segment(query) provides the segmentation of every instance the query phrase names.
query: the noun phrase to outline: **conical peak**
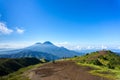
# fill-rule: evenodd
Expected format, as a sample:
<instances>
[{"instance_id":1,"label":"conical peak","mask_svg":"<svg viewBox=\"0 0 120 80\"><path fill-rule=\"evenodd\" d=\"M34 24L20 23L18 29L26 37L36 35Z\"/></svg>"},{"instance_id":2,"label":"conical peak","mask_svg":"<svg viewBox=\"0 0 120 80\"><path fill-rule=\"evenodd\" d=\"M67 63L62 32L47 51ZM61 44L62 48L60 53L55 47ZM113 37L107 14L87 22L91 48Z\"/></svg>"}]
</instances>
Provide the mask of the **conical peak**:
<instances>
[{"instance_id":1,"label":"conical peak","mask_svg":"<svg viewBox=\"0 0 120 80\"><path fill-rule=\"evenodd\" d=\"M54 44L49 41L47 41L42 44L50 45L52 45Z\"/></svg>"}]
</instances>

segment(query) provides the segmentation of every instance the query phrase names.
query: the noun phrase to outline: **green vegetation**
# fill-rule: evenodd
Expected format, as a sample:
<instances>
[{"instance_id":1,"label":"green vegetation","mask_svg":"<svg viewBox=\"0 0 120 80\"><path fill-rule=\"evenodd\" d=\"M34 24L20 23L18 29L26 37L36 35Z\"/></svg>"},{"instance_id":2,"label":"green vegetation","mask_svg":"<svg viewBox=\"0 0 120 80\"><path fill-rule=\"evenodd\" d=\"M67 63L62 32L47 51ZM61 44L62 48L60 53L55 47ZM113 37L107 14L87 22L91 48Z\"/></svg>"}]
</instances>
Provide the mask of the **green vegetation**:
<instances>
[{"instance_id":1,"label":"green vegetation","mask_svg":"<svg viewBox=\"0 0 120 80\"><path fill-rule=\"evenodd\" d=\"M36 64L40 63L41 61L35 58L21 58L19 59L0 59L0 76L3 76L16 71L21 68L25 67Z\"/></svg>"},{"instance_id":2,"label":"green vegetation","mask_svg":"<svg viewBox=\"0 0 120 80\"><path fill-rule=\"evenodd\" d=\"M2 71L8 72L6 71L8 68L10 74L4 76L0 76L0 80L29 80L27 76L28 76L28 71L32 69L36 68L42 65L42 63L45 63L49 61L45 59L44 58L40 60L39 60L35 58L21 58L19 59L0 59L0 65L1 67L3 63L7 65L4 66L4 70ZM15 68L15 66L19 65L18 64L22 66L18 69L20 70L14 71L11 73L10 71L13 71L11 70ZM14 62L17 64L12 63ZM10 67L8 67L9 64ZM2 70L1 68L0 70Z\"/></svg>"},{"instance_id":3,"label":"green vegetation","mask_svg":"<svg viewBox=\"0 0 120 80\"><path fill-rule=\"evenodd\" d=\"M103 51L92 52L92 53L84 55L85 56L76 57L69 59L72 60L76 61L76 63L80 65L87 66L94 68L95 69L89 72L92 73L94 75L102 76L110 79L111 80L120 80L120 56L110 51L103 50Z\"/></svg>"},{"instance_id":4,"label":"green vegetation","mask_svg":"<svg viewBox=\"0 0 120 80\"><path fill-rule=\"evenodd\" d=\"M120 69L120 56L110 51L99 51L95 52L92 52L94 53L83 55L85 56L77 57L73 58L73 61L75 58L76 61L81 63L92 64L102 66L107 67L111 69L115 69L116 68Z\"/></svg>"},{"instance_id":5,"label":"green vegetation","mask_svg":"<svg viewBox=\"0 0 120 80\"><path fill-rule=\"evenodd\" d=\"M32 69L39 67L41 64L36 64L38 65L27 66L29 67L22 68L17 71L10 74L6 76L2 76L1 75L0 80L29 80L27 76L25 75L28 75L24 73Z\"/></svg>"}]
</instances>

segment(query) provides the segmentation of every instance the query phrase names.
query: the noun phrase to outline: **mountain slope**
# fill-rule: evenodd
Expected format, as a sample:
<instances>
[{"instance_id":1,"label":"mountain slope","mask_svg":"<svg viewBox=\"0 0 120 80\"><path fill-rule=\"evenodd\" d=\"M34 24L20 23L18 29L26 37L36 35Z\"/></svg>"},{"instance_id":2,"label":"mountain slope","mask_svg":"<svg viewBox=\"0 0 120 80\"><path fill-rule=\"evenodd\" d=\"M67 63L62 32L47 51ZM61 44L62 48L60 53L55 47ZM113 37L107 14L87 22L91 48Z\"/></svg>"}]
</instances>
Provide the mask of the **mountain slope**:
<instances>
[{"instance_id":1,"label":"mountain slope","mask_svg":"<svg viewBox=\"0 0 120 80\"><path fill-rule=\"evenodd\" d=\"M5 54L2 54L1 53L0 58L14 58L29 57L34 57L40 59L44 58L48 60L59 59L59 58L68 57L72 57L76 55L80 55L81 54L67 49L63 47L58 47L51 43L52 42L47 41L43 43L37 43L31 46L21 49L6 51L7 52L4 51Z\"/></svg>"},{"instance_id":2,"label":"mountain slope","mask_svg":"<svg viewBox=\"0 0 120 80\"><path fill-rule=\"evenodd\" d=\"M113 69L115 68L119 68L120 70L120 56L113 52L108 50L101 50L103 51L99 51L93 52L89 54L87 54L84 56L73 58L76 60L81 63L94 64L96 65L103 66Z\"/></svg>"},{"instance_id":3,"label":"mountain slope","mask_svg":"<svg viewBox=\"0 0 120 80\"><path fill-rule=\"evenodd\" d=\"M76 55L80 55L80 53L73 51L67 49L63 47L58 47L56 46L52 43L48 41L44 42L43 44L39 43L37 43L29 47L25 48L25 49L35 51L39 51L47 53L52 54L61 58L64 57L72 57Z\"/></svg>"},{"instance_id":4,"label":"mountain slope","mask_svg":"<svg viewBox=\"0 0 120 80\"><path fill-rule=\"evenodd\" d=\"M38 59L46 59L50 61L51 60L55 60L60 58L56 56L54 56L54 55L42 52L34 51L28 50L24 50L22 51L21 51L15 54L9 54L1 55L0 58L21 58L30 57L34 57Z\"/></svg>"},{"instance_id":5,"label":"mountain slope","mask_svg":"<svg viewBox=\"0 0 120 80\"><path fill-rule=\"evenodd\" d=\"M0 59L0 76L3 76L16 71L21 68L32 65L40 63L42 61L37 60L39 59L33 58L27 58L13 59L9 59L5 58L7 59Z\"/></svg>"}]
</instances>

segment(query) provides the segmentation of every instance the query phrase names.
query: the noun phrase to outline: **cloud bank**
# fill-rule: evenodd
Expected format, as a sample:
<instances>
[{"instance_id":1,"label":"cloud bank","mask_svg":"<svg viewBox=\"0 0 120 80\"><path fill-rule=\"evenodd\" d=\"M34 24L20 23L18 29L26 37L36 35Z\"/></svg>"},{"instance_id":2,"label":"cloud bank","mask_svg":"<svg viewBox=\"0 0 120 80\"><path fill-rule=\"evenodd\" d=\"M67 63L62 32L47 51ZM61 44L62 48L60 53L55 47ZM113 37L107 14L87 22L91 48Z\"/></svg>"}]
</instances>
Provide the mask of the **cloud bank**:
<instances>
[{"instance_id":1,"label":"cloud bank","mask_svg":"<svg viewBox=\"0 0 120 80\"><path fill-rule=\"evenodd\" d=\"M2 22L0 22L0 33L5 34L9 34L13 32L13 30L8 28L6 24Z\"/></svg>"},{"instance_id":2,"label":"cloud bank","mask_svg":"<svg viewBox=\"0 0 120 80\"><path fill-rule=\"evenodd\" d=\"M4 22L0 22L0 34L10 34L14 32L17 32L19 34L23 34L25 30L22 29L17 27L15 30L8 28L8 27Z\"/></svg>"},{"instance_id":3,"label":"cloud bank","mask_svg":"<svg viewBox=\"0 0 120 80\"><path fill-rule=\"evenodd\" d=\"M22 34L24 33L24 30L19 28L16 28L17 33Z\"/></svg>"}]
</instances>

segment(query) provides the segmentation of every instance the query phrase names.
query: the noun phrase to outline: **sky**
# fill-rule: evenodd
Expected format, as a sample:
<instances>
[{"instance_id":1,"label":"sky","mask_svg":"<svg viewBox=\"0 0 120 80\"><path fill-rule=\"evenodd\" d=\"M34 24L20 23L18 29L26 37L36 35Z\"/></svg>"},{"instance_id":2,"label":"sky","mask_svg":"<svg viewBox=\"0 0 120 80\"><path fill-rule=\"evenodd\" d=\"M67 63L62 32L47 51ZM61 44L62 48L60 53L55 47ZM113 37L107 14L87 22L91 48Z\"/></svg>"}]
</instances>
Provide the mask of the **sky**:
<instances>
[{"instance_id":1,"label":"sky","mask_svg":"<svg viewBox=\"0 0 120 80\"><path fill-rule=\"evenodd\" d=\"M94 47L97 46L104 48L117 46L117 48L120 48L120 0L0 0L0 47L10 47L8 46L20 47L27 46L32 44L38 42L50 41L58 45L67 47L72 49L81 49L81 47L85 47L89 49Z\"/></svg>"}]
</instances>

